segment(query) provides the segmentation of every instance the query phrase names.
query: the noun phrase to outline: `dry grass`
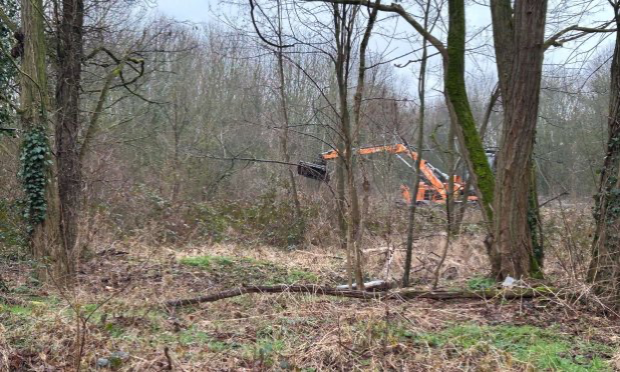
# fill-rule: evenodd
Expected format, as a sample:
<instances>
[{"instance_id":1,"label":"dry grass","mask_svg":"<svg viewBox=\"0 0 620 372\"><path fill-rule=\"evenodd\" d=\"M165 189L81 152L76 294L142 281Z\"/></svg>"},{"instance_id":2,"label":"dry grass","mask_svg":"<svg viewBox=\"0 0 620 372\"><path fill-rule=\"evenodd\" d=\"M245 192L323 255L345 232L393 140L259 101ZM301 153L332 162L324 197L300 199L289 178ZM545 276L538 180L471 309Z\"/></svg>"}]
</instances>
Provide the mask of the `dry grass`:
<instances>
[{"instance_id":1,"label":"dry grass","mask_svg":"<svg viewBox=\"0 0 620 372\"><path fill-rule=\"evenodd\" d=\"M79 288L72 293L60 293L54 288L34 286L29 280L28 265L23 263L3 268L4 276L15 296L27 301L27 307L3 305L0 311L0 367L12 371L75 371L78 335L84 335L84 352L81 362L82 370L96 370L97 361L120 351L128 353L128 358L119 362L118 371L161 371L171 366L176 371L251 371L274 370L319 371L325 370L356 371L520 371L541 369L533 360L510 345L524 345L525 351L536 350L537 344L529 344L511 333L524 329L543 332L550 327L558 339L547 340L548 333L541 333L544 342L556 342L562 351L557 360L585 366L612 357L613 352L601 346L618 344L620 331L613 321L581 310L580 306L545 300L504 302L468 300L440 301L424 300L404 302L396 300L380 302L292 294L248 295L171 312L162 306L164 301L220 290L236 282L242 284L249 280L287 280L313 280L329 285L345 282L344 254L335 249L314 247L307 250L286 251L263 246L249 248L231 244L186 247L154 246L137 239L132 241L100 243L92 258L81 266ZM487 265L480 234L465 233L452 243L442 274L441 287L462 287L470 278L484 276ZM395 251L388 271L385 263L390 251L402 242L389 242L370 236L366 240L366 266L370 278L398 279L402 272L403 251ZM430 283L445 237L440 234L430 234L415 244L414 280L420 287ZM184 264L186 259L206 256L213 258L205 267ZM475 336L477 330L497 335L496 339ZM569 348L581 339L588 345L578 348ZM556 359L544 355L554 367ZM612 370L606 365L596 370Z\"/></svg>"}]
</instances>

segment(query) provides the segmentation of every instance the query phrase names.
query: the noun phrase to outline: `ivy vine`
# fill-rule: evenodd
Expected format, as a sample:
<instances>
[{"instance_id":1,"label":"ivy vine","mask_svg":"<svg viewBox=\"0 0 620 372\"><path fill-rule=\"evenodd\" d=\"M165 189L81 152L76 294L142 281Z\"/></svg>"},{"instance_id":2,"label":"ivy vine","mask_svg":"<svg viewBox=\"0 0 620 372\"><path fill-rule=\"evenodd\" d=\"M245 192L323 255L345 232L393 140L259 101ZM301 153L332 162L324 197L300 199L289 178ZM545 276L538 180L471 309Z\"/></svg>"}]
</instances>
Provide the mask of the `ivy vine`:
<instances>
[{"instance_id":1,"label":"ivy vine","mask_svg":"<svg viewBox=\"0 0 620 372\"><path fill-rule=\"evenodd\" d=\"M46 218L47 204L45 193L46 187L49 181L48 176L48 172L51 162L50 158L51 152L45 129L39 126L36 126L24 134L20 158L21 162L21 166L20 175L24 189L24 197L25 207L23 216L27 222L29 232L32 232L34 226L43 222Z\"/></svg>"}]
</instances>

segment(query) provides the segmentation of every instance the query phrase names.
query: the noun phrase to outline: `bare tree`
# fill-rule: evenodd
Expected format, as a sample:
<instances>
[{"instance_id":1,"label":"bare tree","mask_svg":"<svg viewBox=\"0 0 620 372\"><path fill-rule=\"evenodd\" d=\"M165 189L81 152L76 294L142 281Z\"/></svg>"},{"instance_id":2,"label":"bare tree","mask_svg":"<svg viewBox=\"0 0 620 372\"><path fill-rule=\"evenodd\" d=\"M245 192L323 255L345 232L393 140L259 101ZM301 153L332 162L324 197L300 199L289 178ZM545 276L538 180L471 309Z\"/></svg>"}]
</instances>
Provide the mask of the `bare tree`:
<instances>
[{"instance_id":1,"label":"bare tree","mask_svg":"<svg viewBox=\"0 0 620 372\"><path fill-rule=\"evenodd\" d=\"M594 215L596 222L596 228L592 248L592 259L590 263L588 274L588 280L593 283L597 292L606 296L613 306L618 306L620 299L620 264L618 263L620 228L620 179L618 175L620 168L620 31L617 31L615 45L611 67L611 75L609 105L607 150L600 178L600 185L595 201ZM620 3L616 1L609 1L613 8L616 26L620 29Z\"/></svg>"},{"instance_id":2,"label":"bare tree","mask_svg":"<svg viewBox=\"0 0 620 372\"><path fill-rule=\"evenodd\" d=\"M79 138L79 131L81 127L80 108L80 90L83 49L84 0L64 0L60 3L62 16L57 32L57 78L55 103L57 107L56 113L55 136L56 157L58 166L58 190L61 209L60 228L67 257L71 271L74 271L75 262L75 249L78 233L78 221L81 208L82 172L80 161Z\"/></svg>"}]
</instances>

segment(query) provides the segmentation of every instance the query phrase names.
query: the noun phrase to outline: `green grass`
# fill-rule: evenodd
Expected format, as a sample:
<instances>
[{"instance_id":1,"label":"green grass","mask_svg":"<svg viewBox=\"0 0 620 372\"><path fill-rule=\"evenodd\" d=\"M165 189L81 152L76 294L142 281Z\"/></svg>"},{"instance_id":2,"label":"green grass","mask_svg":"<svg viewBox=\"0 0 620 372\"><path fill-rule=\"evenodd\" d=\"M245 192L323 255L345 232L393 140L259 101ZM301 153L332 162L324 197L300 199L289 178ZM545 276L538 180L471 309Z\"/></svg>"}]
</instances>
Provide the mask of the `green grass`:
<instances>
[{"instance_id":1,"label":"green grass","mask_svg":"<svg viewBox=\"0 0 620 372\"><path fill-rule=\"evenodd\" d=\"M490 278L486 277L473 277L467 281L467 285L468 289L473 290L483 290L492 288L496 286L497 282L494 280Z\"/></svg>"},{"instance_id":2,"label":"green grass","mask_svg":"<svg viewBox=\"0 0 620 372\"><path fill-rule=\"evenodd\" d=\"M258 260L247 258L241 258L222 256L199 256L180 259L181 264L197 267L208 271L216 277L218 283L225 286L244 284L263 285L305 283L315 283L319 282L319 277L311 272L299 269L290 269L268 261Z\"/></svg>"},{"instance_id":3,"label":"green grass","mask_svg":"<svg viewBox=\"0 0 620 372\"><path fill-rule=\"evenodd\" d=\"M0 314L5 312L14 315L23 317L32 315L32 309L29 307L22 306L16 305L4 305L0 304Z\"/></svg>"},{"instance_id":4,"label":"green grass","mask_svg":"<svg viewBox=\"0 0 620 372\"><path fill-rule=\"evenodd\" d=\"M540 370L568 371L572 372L589 371L611 371L605 360L613 354L613 347L595 342L588 342L560 333L554 328L545 329L532 326L493 326L459 325L447 328L437 333L425 333L417 335L416 341L427 344L432 347L443 347L450 346L460 349L484 349L490 347L510 353L519 361L530 364Z\"/></svg>"}]
</instances>

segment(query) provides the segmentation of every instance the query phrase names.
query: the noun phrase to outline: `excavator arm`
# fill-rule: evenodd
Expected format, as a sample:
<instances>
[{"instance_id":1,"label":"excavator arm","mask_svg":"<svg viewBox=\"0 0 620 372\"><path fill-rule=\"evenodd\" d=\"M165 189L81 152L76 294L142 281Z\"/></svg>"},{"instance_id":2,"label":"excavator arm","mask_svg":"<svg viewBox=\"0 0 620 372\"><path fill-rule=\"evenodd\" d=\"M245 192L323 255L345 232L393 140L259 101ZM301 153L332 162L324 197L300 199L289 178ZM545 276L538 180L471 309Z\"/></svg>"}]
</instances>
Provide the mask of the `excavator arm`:
<instances>
[{"instance_id":1,"label":"excavator arm","mask_svg":"<svg viewBox=\"0 0 620 372\"><path fill-rule=\"evenodd\" d=\"M422 178L424 182L420 182L420 186L418 193L415 197L416 201L429 201L445 202L447 198L448 182L449 176L443 173L422 158L420 165L420 170ZM336 159L340 156L340 152L336 150L331 150L320 154L318 163L305 162L301 161L298 165L298 174L306 177L328 182L329 180L329 175L327 171L327 161ZM408 155L414 162L418 160L418 154L403 143L389 145L364 147L354 150L356 155L368 155L377 153L404 154ZM410 204L412 197L409 188L405 185L401 185L401 192L405 200ZM464 192L462 182L458 176L454 176L454 193ZM470 196L469 201L476 200L475 196Z\"/></svg>"},{"instance_id":2,"label":"excavator arm","mask_svg":"<svg viewBox=\"0 0 620 372\"><path fill-rule=\"evenodd\" d=\"M363 147L355 150L357 155L367 155L384 152L394 154L406 154L415 162L418 158L418 153L410 149L405 144L398 144L379 146ZM443 196L446 194L446 187L444 183L436 174L436 168L435 168L423 159L421 160L420 167L420 171L428 182L437 192ZM332 160L339 157L339 153L336 149L322 153L320 156L322 160Z\"/></svg>"}]
</instances>

